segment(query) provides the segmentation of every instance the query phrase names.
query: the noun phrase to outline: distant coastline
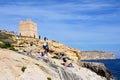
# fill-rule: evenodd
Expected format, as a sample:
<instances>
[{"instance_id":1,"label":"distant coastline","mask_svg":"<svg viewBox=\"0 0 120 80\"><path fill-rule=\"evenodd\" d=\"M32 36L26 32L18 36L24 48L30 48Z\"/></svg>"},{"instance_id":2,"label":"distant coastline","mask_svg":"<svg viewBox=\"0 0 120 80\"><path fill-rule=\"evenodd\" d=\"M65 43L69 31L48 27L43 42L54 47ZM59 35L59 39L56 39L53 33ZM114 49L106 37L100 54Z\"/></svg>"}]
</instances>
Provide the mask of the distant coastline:
<instances>
[{"instance_id":1,"label":"distant coastline","mask_svg":"<svg viewBox=\"0 0 120 80\"><path fill-rule=\"evenodd\" d=\"M81 60L104 60L115 59L115 55L114 54L110 52L100 51L81 51Z\"/></svg>"}]
</instances>

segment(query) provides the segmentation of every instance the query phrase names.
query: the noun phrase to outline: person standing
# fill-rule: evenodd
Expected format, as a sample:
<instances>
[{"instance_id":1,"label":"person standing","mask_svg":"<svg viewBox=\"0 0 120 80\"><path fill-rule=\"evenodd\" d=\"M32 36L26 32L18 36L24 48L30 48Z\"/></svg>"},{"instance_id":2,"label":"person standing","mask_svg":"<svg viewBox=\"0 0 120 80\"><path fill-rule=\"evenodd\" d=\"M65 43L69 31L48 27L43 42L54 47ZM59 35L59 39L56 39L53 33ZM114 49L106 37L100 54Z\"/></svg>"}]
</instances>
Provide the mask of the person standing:
<instances>
[{"instance_id":1,"label":"person standing","mask_svg":"<svg viewBox=\"0 0 120 80\"><path fill-rule=\"evenodd\" d=\"M44 41L48 40L46 39L48 38L44 37Z\"/></svg>"},{"instance_id":2,"label":"person standing","mask_svg":"<svg viewBox=\"0 0 120 80\"><path fill-rule=\"evenodd\" d=\"M39 34L39 39L41 39L41 36Z\"/></svg>"},{"instance_id":3,"label":"person standing","mask_svg":"<svg viewBox=\"0 0 120 80\"><path fill-rule=\"evenodd\" d=\"M48 42L45 42L43 45L44 51L45 49L48 53L49 51L49 49Z\"/></svg>"}]
</instances>

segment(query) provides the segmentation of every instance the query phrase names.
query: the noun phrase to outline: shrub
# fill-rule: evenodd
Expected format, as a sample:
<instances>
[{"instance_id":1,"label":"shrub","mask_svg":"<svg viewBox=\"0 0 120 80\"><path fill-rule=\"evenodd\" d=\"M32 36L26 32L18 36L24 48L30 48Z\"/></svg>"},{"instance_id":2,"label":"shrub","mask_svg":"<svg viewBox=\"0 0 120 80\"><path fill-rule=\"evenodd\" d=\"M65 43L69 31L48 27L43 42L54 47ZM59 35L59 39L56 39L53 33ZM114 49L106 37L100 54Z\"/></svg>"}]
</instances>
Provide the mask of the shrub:
<instances>
[{"instance_id":1,"label":"shrub","mask_svg":"<svg viewBox=\"0 0 120 80\"><path fill-rule=\"evenodd\" d=\"M0 45L0 48L4 48L16 51L13 45L11 45L14 41L12 37L13 35L7 33L3 31L1 31L0 34L0 41L4 44Z\"/></svg>"},{"instance_id":2,"label":"shrub","mask_svg":"<svg viewBox=\"0 0 120 80\"><path fill-rule=\"evenodd\" d=\"M57 56L53 56L52 58L57 59L61 59Z\"/></svg>"},{"instance_id":3,"label":"shrub","mask_svg":"<svg viewBox=\"0 0 120 80\"><path fill-rule=\"evenodd\" d=\"M51 49L50 48L49 52L52 53L55 51Z\"/></svg>"},{"instance_id":4,"label":"shrub","mask_svg":"<svg viewBox=\"0 0 120 80\"><path fill-rule=\"evenodd\" d=\"M5 44L0 46L2 48L7 48L11 47L11 44L9 43L5 43Z\"/></svg>"},{"instance_id":5,"label":"shrub","mask_svg":"<svg viewBox=\"0 0 120 80\"><path fill-rule=\"evenodd\" d=\"M53 80L49 77L47 77L47 80Z\"/></svg>"},{"instance_id":6,"label":"shrub","mask_svg":"<svg viewBox=\"0 0 120 80\"><path fill-rule=\"evenodd\" d=\"M7 48L7 46L5 45L0 45L0 48Z\"/></svg>"},{"instance_id":7,"label":"shrub","mask_svg":"<svg viewBox=\"0 0 120 80\"><path fill-rule=\"evenodd\" d=\"M17 51L14 47L9 47L10 50Z\"/></svg>"},{"instance_id":8,"label":"shrub","mask_svg":"<svg viewBox=\"0 0 120 80\"><path fill-rule=\"evenodd\" d=\"M9 50L17 51L14 47L14 46L9 43L4 43L6 44L0 45L0 48L11 49Z\"/></svg>"},{"instance_id":9,"label":"shrub","mask_svg":"<svg viewBox=\"0 0 120 80\"><path fill-rule=\"evenodd\" d=\"M36 63L35 65L39 66L40 65Z\"/></svg>"},{"instance_id":10,"label":"shrub","mask_svg":"<svg viewBox=\"0 0 120 80\"><path fill-rule=\"evenodd\" d=\"M71 60L71 58L67 57L68 60Z\"/></svg>"},{"instance_id":11,"label":"shrub","mask_svg":"<svg viewBox=\"0 0 120 80\"><path fill-rule=\"evenodd\" d=\"M26 67L23 66L21 69L22 72L24 72L26 68Z\"/></svg>"}]
</instances>

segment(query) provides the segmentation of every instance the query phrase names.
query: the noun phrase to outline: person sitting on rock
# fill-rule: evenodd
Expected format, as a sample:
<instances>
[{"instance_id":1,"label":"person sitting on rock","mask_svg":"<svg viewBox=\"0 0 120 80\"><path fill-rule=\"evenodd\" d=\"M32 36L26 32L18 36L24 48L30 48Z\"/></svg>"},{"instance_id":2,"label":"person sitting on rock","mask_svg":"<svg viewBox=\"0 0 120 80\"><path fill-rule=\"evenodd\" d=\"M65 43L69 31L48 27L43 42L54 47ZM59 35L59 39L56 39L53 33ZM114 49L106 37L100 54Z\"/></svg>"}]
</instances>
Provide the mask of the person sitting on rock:
<instances>
[{"instance_id":1,"label":"person sitting on rock","mask_svg":"<svg viewBox=\"0 0 120 80\"><path fill-rule=\"evenodd\" d=\"M44 53L42 52L38 52L38 58L43 58L44 57Z\"/></svg>"},{"instance_id":2,"label":"person sitting on rock","mask_svg":"<svg viewBox=\"0 0 120 80\"><path fill-rule=\"evenodd\" d=\"M51 60L49 52L48 53L45 49L43 59L47 62L51 62Z\"/></svg>"},{"instance_id":3,"label":"person sitting on rock","mask_svg":"<svg viewBox=\"0 0 120 80\"><path fill-rule=\"evenodd\" d=\"M72 62L68 63L67 57L66 57L64 53L62 55L62 59L64 63L62 64L66 67L73 67Z\"/></svg>"},{"instance_id":4,"label":"person sitting on rock","mask_svg":"<svg viewBox=\"0 0 120 80\"><path fill-rule=\"evenodd\" d=\"M63 65L67 67L67 58L64 53L60 54L62 55Z\"/></svg>"}]
</instances>

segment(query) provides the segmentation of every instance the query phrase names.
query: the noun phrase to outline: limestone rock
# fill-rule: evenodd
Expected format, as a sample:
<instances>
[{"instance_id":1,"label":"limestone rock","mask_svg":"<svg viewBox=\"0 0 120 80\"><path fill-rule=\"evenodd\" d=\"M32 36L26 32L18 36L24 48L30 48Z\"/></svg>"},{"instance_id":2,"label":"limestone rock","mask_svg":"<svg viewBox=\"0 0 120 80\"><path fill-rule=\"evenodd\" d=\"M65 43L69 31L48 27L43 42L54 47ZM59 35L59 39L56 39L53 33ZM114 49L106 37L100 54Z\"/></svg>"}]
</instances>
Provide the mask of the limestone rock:
<instances>
[{"instance_id":1,"label":"limestone rock","mask_svg":"<svg viewBox=\"0 0 120 80\"><path fill-rule=\"evenodd\" d=\"M45 62L40 59L41 60L36 60L35 58L31 58L31 57L20 54L16 52L5 49L0 49L0 79L3 80L47 80L48 77L52 79L53 80L69 80L67 79L72 80L108 80L104 77L102 77L98 75L90 70L82 67L77 66L77 65L73 68L65 67L61 65L58 64L48 63ZM60 63L58 60L57 63Z\"/></svg>"},{"instance_id":2,"label":"limestone rock","mask_svg":"<svg viewBox=\"0 0 120 80\"><path fill-rule=\"evenodd\" d=\"M80 56L80 51L74 48L71 48L61 43L51 40L47 40L46 42L48 42L49 47L51 55L54 55L58 53L64 52L68 58L69 57L71 60L76 61L80 61L81 55ZM19 37L18 41L18 45L16 45L16 49L21 50L28 52L32 51L30 52L34 55L36 55L34 54L38 52L45 51L43 49L43 45L45 41L43 40L36 39L27 37ZM33 45L31 47L30 45L31 41Z\"/></svg>"},{"instance_id":3,"label":"limestone rock","mask_svg":"<svg viewBox=\"0 0 120 80\"><path fill-rule=\"evenodd\" d=\"M113 76L111 72L105 67L103 63L99 63L91 62L82 62L82 67L84 67L91 70L92 71L96 73L101 76L106 77L107 80L109 80L113 79Z\"/></svg>"},{"instance_id":4,"label":"limestone rock","mask_svg":"<svg viewBox=\"0 0 120 80\"><path fill-rule=\"evenodd\" d=\"M60 80L59 77L59 75L54 71L47 66L41 62L41 63L38 61L26 56L16 53L16 52L4 49L0 49L0 80L47 80L47 77L49 77L53 80Z\"/></svg>"}]
</instances>

